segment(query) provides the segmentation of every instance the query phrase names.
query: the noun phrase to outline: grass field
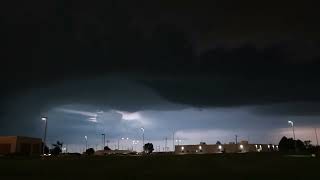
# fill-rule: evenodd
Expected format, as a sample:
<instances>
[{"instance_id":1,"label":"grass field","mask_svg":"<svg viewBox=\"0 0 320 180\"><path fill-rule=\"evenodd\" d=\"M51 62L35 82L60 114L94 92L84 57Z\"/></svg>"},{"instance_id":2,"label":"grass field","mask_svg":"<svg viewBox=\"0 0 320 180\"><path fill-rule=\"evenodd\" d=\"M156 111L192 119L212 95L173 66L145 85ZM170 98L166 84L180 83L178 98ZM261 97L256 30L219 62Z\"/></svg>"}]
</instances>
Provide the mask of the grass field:
<instances>
[{"instance_id":1,"label":"grass field","mask_svg":"<svg viewBox=\"0 0 320 180\"><path fill-rule=\"evenodd\" d=\"M42 160L38 158L0 158L0 180L23 179L68 179L72 180L89 179L137 179L141 180L146 179L193 179L197 180L206 179L279 179L320 179L320 158L302 157L287 157L276 154L229 154L221 155L186 155L176 156L172 155L164 156L120 156L100 157L62 158L58 159Z\"/></svg>"}]
</instances>

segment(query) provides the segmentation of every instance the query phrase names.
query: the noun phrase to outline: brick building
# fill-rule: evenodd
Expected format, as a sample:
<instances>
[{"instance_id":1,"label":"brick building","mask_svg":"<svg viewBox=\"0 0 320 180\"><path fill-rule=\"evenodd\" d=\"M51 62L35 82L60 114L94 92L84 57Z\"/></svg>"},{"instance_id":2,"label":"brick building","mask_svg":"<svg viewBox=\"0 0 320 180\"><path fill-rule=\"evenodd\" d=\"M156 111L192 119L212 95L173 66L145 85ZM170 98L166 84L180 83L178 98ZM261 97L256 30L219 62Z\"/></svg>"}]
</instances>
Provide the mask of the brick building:
<instances>
[{"instance_id":1,"label":"brick building","mask_svg":"<svg viewBox=\"0 0 320 180\"><path fill-rule=\"evenodd\" d=\"M42 151L42 139L38 138L25 137L21 136L0 136L0 154L12 154L16 153L23 154L40 154Z\"/></svg>"}]
</instances>

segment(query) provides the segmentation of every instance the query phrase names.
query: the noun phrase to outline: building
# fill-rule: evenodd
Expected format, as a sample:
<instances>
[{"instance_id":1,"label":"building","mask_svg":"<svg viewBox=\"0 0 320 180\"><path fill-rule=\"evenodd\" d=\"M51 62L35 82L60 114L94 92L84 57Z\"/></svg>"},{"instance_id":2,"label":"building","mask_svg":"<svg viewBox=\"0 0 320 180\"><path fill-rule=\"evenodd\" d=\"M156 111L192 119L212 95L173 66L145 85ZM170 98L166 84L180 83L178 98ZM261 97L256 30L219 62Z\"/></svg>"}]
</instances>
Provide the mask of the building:
<instances>
[{"instance_id":1,"label":"building","mask_svg":"<svg viewBox=\"0 0 320 180\"><path fill-rule=\"evenodd\" d=\"M0 154L16 154L14 153L30 155L31 154L40 154L42 151L42 139L38 138L25 137L21 136L0 136Z\"/></svg>"},{"instance_id":2,"label":"building","mask_svg":"<svg viewBox=\"0 0 320 180\"><path fill-rule=\"evenodd\" d=\"M97 150L96 152L95 150L95 155L100 156L112 155L119 154L125 155L126 154L136 154L136 152L135 151L125 150Z\"/></svg>"},{"instance_id":3,"label":"building","mask_svg":"<svg viewBox=\"0 0 320 180\"><path fill-rule=\"evenodd\" d=\"M258 152L271 152L278 151L278 147L277 145L269 144L249 144L248 141L241 141L241 142L237 144L233 143L225 144L210 144L202 143L195 145L176 145L175 148L175 154L203 154L222 153L237 153Z\"/></svg>"}]
</instances>

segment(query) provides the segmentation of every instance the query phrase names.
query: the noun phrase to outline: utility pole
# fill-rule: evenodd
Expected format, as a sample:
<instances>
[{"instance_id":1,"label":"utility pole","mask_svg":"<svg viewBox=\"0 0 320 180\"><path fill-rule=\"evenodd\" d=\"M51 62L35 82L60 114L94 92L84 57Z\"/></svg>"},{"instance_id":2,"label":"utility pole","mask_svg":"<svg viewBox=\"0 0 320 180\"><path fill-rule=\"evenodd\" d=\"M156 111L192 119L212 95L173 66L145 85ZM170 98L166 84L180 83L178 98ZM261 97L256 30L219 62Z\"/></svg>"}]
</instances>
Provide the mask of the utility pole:
<instances>
[{"instance_id":1,"label":"utility pole","mask_svg":"<svg viewBox=\"0 0 320 180\"><path fill-rule=\"evenodd\" d=\"M175 150L175 132L173 132L173 153Z\"/></svg>"},{"instance_id":2,"label":"utility pole","mask_svg":"<svg viewBox=\"0 0 320 180\"><path fill-rule=\"evenodd\" d=\"M235 135L235 143L238 144L238 135Z\"/></svg>"},{"instance_id":3,"label":"utility pole","mask_svg":"<svg viewBox=\"0 0 320 180\"><path fill-rule=\"evenodd\" d=\"M315 128L315 134L316 138L317 146L319 146L319 144L317 132L317 128Z\"/></svg>"},{"instance_id":4,"label":"utility pole","mask_svg":"<svg viewBox=\"0 0 320 180\"><path fill-rule=\"evenodd\" d=\"M105 145L105 133L101 134L103 137L103 148L101 149L104 149Z\"/></svg>"},{"instance_id":5,"label":"utility pole","mask_svg":"<svg viewBox=\"0 0 320 180\"><path fill-rule=\"evenodd\" d=\"M85 143L86 149L85 150L89 149L88 148L87 139L88 139L86 135L85 137L86 145Z\"/></svg>"},{"instance_id":6,"label":"utility pole","mask_svg":"<svg viewBox=\"0 0 320 180\"><path fill-rule=\"evenodd\" d=\"M107 142L107 147L110 147L108 145L110 141L109 140L105 141Z\"/></svg>"},{"instance_id":7,"label":"utility pole","mask_svg":"<svg viewBox=\"0 0 320 180\"><path fill-rule=\"evenodd\" d=\"M42 150L44 155L45 151L46 144L47 130L47 123L48 119L49 118L45 117L40 118L44 121L45 121L45 128L43 142L43 149Z\"/></svg>"},{"instance_id":8,"label":"utility pole","mask_svg":"<svg viewBox=\"0 0 320 180\"><path fill-rule=\"evenodd\" d=\"M165 137L165 152L167 152L167 137Z\"/></svg>"}]
</instances>

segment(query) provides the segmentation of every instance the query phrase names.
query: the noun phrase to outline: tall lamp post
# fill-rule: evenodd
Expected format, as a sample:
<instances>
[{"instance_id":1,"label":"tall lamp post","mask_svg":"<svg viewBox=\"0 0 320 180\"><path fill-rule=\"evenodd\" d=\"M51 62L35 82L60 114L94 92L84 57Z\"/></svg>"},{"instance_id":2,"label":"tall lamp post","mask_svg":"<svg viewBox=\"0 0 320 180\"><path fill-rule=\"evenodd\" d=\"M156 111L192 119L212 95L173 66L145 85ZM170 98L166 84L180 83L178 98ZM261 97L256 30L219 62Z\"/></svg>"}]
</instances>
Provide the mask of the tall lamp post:
<instances>
[{"instance_id":1,"label":"tall lamp post","mask_svg":"<svg viewBox=\"0 0 320 180\"><path fill-rule=\"evenodd\" d=\"M294 125L293 121L288 121L288 124L290 124L292 128L293 134L293 138L295 141L295 132Z\"/></svg>"},{"instance_id":2,"label":"tall lamp post","mask_svg":"<svg viewBox=\"0 0 320 180\"><path fill-rule=\"evenodd\" d=\"M44 155L45 151L46 143L47 129L47 122L48 118L46 117L42 117L41 120L45 121L45 127L43 141L43 149L42 150Z\"/></svg>"},{"instance_id":3,"label":"tall lamp post","mask_svg":"<svg viewBox=\"0 0 320 180\"><path fill-rule=\"evenodd\" d=\"M102 148L104 151L105 143L105 133L101 134L103 137L103 148Z\"/></svg>"},{"instance_id":4,"label":"tall lamp post","mask_svg":"<svg viewBox=\"0 0 320 180\"><path fill-rule=\"evenodd\" d=\"M144 127L141 127L142 135L142 145L143 147L142 148L144 152L144 131L145 131Z\"/></svg>"},{"instance_id":5,"label":"tall lamp post","mask_svg":"<svg viewBox=\"0 0 320 180\"><path fill-rule=\"evenodd\" d=\"M315 128L315 134L317 145L318 147L319 145L319 144L317 132L317 128Z\"/></svg>"},{"instance_id":6,"label":"tall lamp post","mask_svg":"<svg viewBox=\"0 0 320 180\"><path fill-rule=\"evenodd\" d=\"M88 148L87 143L88 137L86 135L85 137L86 145L85 143L86 147L86 151Z\"/></svg>"}]
</instances>

